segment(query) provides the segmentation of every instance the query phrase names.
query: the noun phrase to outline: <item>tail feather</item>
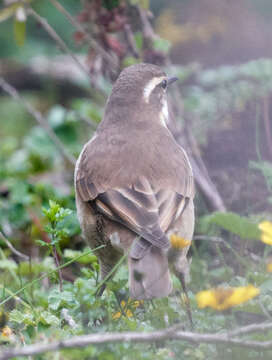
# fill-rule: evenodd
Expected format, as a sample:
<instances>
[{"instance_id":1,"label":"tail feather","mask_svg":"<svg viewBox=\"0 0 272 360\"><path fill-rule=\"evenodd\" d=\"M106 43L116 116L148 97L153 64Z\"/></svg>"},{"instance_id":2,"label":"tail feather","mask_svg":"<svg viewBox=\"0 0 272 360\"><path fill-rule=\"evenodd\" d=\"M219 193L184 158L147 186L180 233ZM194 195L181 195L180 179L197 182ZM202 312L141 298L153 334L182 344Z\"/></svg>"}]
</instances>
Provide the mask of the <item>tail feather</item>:
<instances>
[{"instance_id":1,"label":"tail feather","mask_svg":"<svg viewBox=\"0 0 272 360\"><path fill-rule=\"evenodd\" d=\"M166 252L156 247L151 246L149 250L146 252L145 256L138 260L133 259L129 256L129 280L130 294L131 298L138 299L146 299L159 298L168 296L172 289L172 284L168 267L168 260Z\"/></svg>"}]
</instances>

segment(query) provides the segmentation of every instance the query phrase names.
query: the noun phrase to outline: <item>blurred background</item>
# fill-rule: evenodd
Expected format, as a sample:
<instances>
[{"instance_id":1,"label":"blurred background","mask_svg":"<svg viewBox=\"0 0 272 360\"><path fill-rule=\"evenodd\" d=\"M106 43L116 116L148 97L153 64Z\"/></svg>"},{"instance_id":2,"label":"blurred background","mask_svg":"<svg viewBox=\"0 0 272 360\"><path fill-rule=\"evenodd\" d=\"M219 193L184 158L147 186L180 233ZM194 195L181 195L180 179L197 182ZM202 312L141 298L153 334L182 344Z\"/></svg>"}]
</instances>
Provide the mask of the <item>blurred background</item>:
<instances>
[{"instance_id":1,"label":"blurred background","mask_svg":"<svg viewBox=\"0 0 272 360\"><path fill-rule=\"evenodd\" d=\"M93 6L91 1L82 2L69 0L65 2L66 9L96 36L102 45L114 54L122 67L139 60L121 40L125 15L135 37L136 52L141 52L142 60L166 65L165 56L169 54L172 64L177 65L176 72L181 76L180 89L183 112L177 115L188 122L197 142L198 150L207 167L211 178L224 201L226 208L245 213L252 207L257 211L267 209L269 178L271 183L271 170L269 162L272 156L272 142L270 112L271 62L271 25L272 3L268 0L225 0L220 2L213 0L151 1L149 7L153 14L150 19L157 37L154 50L144 49L140 26L131 14L127 15L124 9L119 10L118 16L110 20ZM37 0L30 2L37 15L24 13L22 22L15 1L2 1L3 5L10 6L10 11L4 10L0 13L0 74L44 115L72 153L77 156L83 144L89 137L102 116L105 98L111 87L110 83L117 75L110 76L99 58L86 42L83 36L51 2ZM20 103L2 91L0 99L1 115L1 169L8 167L8 171L35 176L49 176L48 171L58 160L56 154L50 147L50 143L33 118ZM82 69L55 41L38 19L37 14L52 26L58 35L83 64ZM79 120L79 116L93 119L93 127ZM99 94L95 93L94 87L104 90ZM54 171L50 176L58 177ZM61 185L60 191L67 188ZM89 24L93 21L95 26Z\"/></svg>"},{"instance_id":2,"label":"blurred background","mask_svg":"<svg viewBox=\"0 0 272 360\"><path fill-rule=\"evenodd\" d=\"M192 264L192 289L197 289L208 279L209 285L232 281L237 274L236 284L241 284L249 276L248 269L234 261L232 251L225 247L215 246L212 237L223 236L241 257L248 256L255 261L269 255L261 242L247 241L260 236L256 225L263 219L272 220L272 103L272 4L271 0L134 0L127 1L109 0L47 0L29 0L25 1L1 0L0 9L0 231L21 251L35 258L42 258L45 249L37 246L37 238L50 243L50 237L44 227L48 222L42 211L51 198L72 211L64 220L65 233L61 236L59 256L68 260L71 253L63 255L63 249L72 248L76 251L84 248L75 212L73 181L74 163L84 143L90 139L102 117L106 99L120 70L128 65L143 61L154 63L163 67L168 74L179 76L179 85L169 93L171 119L168 125L179 143L186 149L193 165L197 189L196 207L197 217L194 254L196 259ZM63 277L69 281L75 279L75 269L65 269ZM0 245L10 257L14 257L4 240L0 238ZM37 274L48 267L41 260ZM23 271L26 277L33 276L24 267L20 270L15 271ZM0 269L7 272L6 263L0 262ZM216 217L217 212L229 214L229 217ZM250 279L255 279L251 272Z\"/></svg>"}]
</instances>

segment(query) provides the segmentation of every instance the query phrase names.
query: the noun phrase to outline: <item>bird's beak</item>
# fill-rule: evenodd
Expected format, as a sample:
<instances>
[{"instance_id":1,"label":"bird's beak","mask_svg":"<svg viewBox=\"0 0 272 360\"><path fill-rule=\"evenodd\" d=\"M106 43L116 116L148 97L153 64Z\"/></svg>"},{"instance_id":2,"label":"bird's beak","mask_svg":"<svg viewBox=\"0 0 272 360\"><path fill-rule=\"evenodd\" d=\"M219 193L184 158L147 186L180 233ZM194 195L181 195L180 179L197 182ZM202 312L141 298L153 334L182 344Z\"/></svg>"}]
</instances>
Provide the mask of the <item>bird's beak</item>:
<instances>
[{"instance_id":1,"label":"bird's beak","mask_svg":"<svg viewBox=\"0 0 272 360\"><path fill-rule=\"evenodd\" d=\"M172 84L173 83L179 79L176 77L171 77L169 78L168 78L167 82L168 86Z\"/></svg>"}]
</instances>

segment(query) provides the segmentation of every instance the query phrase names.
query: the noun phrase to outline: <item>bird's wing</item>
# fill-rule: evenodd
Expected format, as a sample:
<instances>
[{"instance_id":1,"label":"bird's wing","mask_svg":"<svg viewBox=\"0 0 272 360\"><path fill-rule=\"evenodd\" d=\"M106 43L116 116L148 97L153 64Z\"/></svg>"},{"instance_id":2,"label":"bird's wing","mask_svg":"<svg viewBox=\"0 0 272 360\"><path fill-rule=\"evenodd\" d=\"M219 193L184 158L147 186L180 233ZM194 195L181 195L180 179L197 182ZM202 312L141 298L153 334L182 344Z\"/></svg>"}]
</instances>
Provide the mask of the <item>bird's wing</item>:
<instances>
[{"instance_id":1,"label":"bird's wing","mask_svg":"<svg viewBox=\"0 0 272 360\"><path fill-rule=\"evenodd\" d=\"M150 246L153 245L162 249L167 249L169 246L169 241L165 232L169 227L181 213L185 205L185 198L181 195L169 190L160 190L155 192L146 178L141 178L129 187L109 189L99 194L91 201L95 203L97 210L112 220L120 223L136 233L140 238L135 241L131 249L130 255L134 258L141 258ZM82 183L85 189L89 189L89 193L94 192L95 186L92 182L80 181L76 184L80 195L82 191Z\"/></svg>"},{"instance_id":2,"label":"bird's wing","mask_svg":"<svg viewBox=\"0 0 272 360\"><path fill-rule=\"evenodd\" d=\"M141 159L141 162L134 161L127 164L130 168L117 178L116 173L116 168L122 168L122 162L118 163L120 157L112 156L112 161L105 161L104 152L99 150L99 142L94 140L81 154L76 169L76 190L81 199L86 202L90 201L94 203L99 211L112 220L121 223L141 237L132 246L130 255L135 258L141 258L151 245L164 249L169 248L169 241L165 233L171 225L182 213L186 205L186 199L191 196L193 186L191 172L187 158L184 152L170 142L168 146L174 146L172 153L175 166L166 167L168 158L163 158L164 154L162 151L160 163L157 167L146 166L144 170L132 167L132 163L138 166L145 163L145 159ZM146 173L145 177L136 177L140 173ZM153 163L150 158L148 164ZM148 159L149 152L145 155ZM94 161L89 161L90 157Z\"/></svg>"},{"instance_id":3,"label":"bird's wing","mask_svg":"<svg viewBox=\"0 0 272 360\"><path fill-rule=\"evenodd\" d=\"M189 200L189 197L184 196L170 189L160 189L156 194L157 201L159 210L159 223L161 228L165 233L169 229L182 214L186 207Z\"/></svg>"},{"instance_id":4,"label":"bird's wing","mask_svg":"<svg viewBox=\"0 0 272 360\"><path fill-rule=\"evenodd\" d=\"M113 220L122 224L146 240L151 244L162 249L170 247L167 237L160 227L159 218L159 208L156 196L149 182L144 177L128 187L111 189L98 195L94 201L98 210Z\"/></svg>"}]
</instances>

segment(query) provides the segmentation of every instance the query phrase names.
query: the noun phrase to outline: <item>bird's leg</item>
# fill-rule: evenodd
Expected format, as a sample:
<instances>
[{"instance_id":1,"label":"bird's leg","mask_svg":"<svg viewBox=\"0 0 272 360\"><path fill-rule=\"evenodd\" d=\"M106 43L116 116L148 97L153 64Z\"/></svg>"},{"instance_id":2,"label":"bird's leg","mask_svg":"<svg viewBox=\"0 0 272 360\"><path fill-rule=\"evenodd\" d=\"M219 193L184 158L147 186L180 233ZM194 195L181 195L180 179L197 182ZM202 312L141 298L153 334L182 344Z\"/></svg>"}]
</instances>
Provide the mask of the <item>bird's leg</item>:
<instances>
[{"instance_id":1,"label":"bird's leg","mask_svg":"<svg viewBox=\"0 0 272 360\"><path fill-rule=\"evenodd\" d=\"M190 305L190 301L188 296L186 283L185 281L185 277L183 273L179 271L180 272L176 272L176 276L177 276L181 284L182 288L185 298L185 302L186 312L190 322L191 327L193 330L193 325L192 314Z\"/></svg>"}]
</instances>

